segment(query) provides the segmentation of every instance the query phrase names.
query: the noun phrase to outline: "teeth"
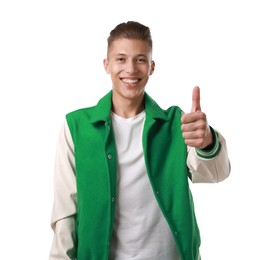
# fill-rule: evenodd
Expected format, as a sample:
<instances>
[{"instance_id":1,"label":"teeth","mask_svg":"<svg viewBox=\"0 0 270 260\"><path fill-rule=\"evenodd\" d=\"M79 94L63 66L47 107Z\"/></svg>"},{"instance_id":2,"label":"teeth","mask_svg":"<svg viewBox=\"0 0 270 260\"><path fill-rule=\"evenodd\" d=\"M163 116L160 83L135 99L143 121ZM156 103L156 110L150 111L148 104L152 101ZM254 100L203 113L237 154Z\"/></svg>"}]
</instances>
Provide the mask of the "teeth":
<instances>
[{"instance_id":1,"label":"teeth","mask_svg":"<svg viewBox=\"0 0 270 260\"><path fill-rule=\"evenodd\" d=\"M134 80L128 79L122 79L122 81L126 83L133 84L138 82L138 79Z\"/></svg>"}]
</instances>

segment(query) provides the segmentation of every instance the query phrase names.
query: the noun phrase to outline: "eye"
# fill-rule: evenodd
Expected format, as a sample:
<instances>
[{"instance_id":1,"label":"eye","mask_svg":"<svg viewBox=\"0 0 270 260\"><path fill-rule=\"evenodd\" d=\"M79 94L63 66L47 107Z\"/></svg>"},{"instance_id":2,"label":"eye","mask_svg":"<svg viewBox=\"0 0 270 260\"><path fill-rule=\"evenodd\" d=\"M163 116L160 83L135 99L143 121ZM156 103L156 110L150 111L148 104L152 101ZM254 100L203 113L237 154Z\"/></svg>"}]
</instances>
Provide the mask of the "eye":
<instances>
[{"instance_id":1,"label":"eye","mask_svg":"<svg viewBox=\"0 0 270 260\"><path fill-rule=\"evenodd\" d=\"M139 59L138 57L136 61L139 63L146 63L147 61L147 59L143 57L139 57Z\"/></svg>"},{"instance_id":2,"label":"eye","mask_svg":"<svg viewBox=\"0 0 270 260\"><path fill-rule=\"evenodd\" d=\"M116 61L120 63L125 62L125 58L123 57L118 57L117 56Z\"/></svg>"}]
</instances>

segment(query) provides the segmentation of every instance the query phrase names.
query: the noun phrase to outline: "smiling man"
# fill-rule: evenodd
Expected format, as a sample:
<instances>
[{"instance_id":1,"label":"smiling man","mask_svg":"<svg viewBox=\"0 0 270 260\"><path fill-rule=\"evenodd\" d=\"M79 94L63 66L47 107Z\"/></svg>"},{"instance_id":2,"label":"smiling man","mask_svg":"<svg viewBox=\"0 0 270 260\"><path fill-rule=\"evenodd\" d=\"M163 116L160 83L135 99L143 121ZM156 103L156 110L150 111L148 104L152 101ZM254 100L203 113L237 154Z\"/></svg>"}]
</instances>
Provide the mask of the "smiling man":
<instances>
[{"instance_id":1,"label":"smiling man","mask_svg":"<svg viewBox=\"0 0 270 260\"><path fill-rule=\"evenodd\" d=\"M59 139L56 156L55 179L55 197L52 215L52 225L54 236L49 260L64 259L95 260L111 259L120 260L199 260L200 236L194 210L192 197L189 187L189 179L193 182L219 182L229 177L230 167L225 140L220 133L209 126L206 116L201 110L200 101L200 89L196 86L193 91L191 112L184 114L179 107L173 106L166 110L161 109L158 105L145 91L145 87L155 68L155 64L152 58L152 41L149 28L137 22L126 22L118 25L112 30L108 39L107 57L104 61L105 71L111 76L112 90L101 99L96 106L82 109L67 114Z\"/></svg>"},{"instance_id":2,"label":"smiling man","mask_svg":"<svg viewBox=\"0 0 270 260\"><path fill-rule=\"evenodd\" d=\"M145 87L148 81L149 77L154 71L155 64L152 58L151 45L147 42L140 39L134 39L124 38L112 39L109 37L108 56L104 61L105 71L111 75L113 90L112 103L114 112L119 115L126 118L134 116L139 113L145 108L143 103Z\"/></svg>"}]
</instances>

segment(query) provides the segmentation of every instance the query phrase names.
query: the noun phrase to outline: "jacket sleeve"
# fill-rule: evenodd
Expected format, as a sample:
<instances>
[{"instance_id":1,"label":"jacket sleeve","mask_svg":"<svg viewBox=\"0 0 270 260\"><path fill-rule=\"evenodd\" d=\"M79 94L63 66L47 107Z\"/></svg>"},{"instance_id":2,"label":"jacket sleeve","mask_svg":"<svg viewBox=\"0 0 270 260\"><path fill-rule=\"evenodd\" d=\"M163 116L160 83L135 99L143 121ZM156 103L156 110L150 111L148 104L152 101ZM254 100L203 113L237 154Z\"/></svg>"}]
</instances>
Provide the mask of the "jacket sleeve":
<instances>
[{"instance_id":1,"label":"jacket sleeve","mask_svg":"<svg viewBox=\"0 0 270 260\"><path fill-rule=\"evenodd\" d=\"M190 178L193 183L214 183L221 182L229 176L231 168L230 163L228 156L226 142L223 136L218 132L212 129L214 134L214 144L213 148L209 151L197 149L192 147L188 147L187 164L190 174Z\"/></svg>"},{"instance_id":2,"label":"jacket sleeve","mask_svg":"<svg viewBox=\"0 0 270 260\"><path fill-rule=\"evenodd\" d=\"M75 170L74 147L71 135L66 120L61 130L57 145L54 178L54 200L51 219L51 226L54 232L54 235L49 260L53 260L76 259L76 225L77 203L76 181Z\"/></svg>"}]
</instances>

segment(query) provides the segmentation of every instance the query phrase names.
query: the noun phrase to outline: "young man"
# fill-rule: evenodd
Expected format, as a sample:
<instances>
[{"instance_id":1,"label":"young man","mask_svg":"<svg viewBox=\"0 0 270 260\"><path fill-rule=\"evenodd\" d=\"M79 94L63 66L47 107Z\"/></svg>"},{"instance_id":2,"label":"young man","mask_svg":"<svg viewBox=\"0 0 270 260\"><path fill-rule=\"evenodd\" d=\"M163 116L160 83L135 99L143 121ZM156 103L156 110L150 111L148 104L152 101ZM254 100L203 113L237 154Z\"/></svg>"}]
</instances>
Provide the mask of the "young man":
<instances>
[{"instance_id":1,"label":"young man","mask_svg":"<svg viewBox=\"0 0 270 260\"><path fill-rule=\"evenodd\" d=\"M118 25L110 34L108 41L108 52L104 64L106 72L111 75L112 90L98 102L96 106L75 111L67 115L59 140L56 157L55 178L55 198L52 216L52 227L55 232L49 260L71 259L88 260L114 259L119 260L137 259L142 260L199 260L200 237L193 206L192 196L189 189L188 177L194 182L219 182L228 177L230 170L225 141L222 135L209 126L205 114L201 111L199 87L195 87L193 91L191 112L185 114L177 107L172 107L167 110L161 109L149 95L145 93L145 87L155 68L155 64L152 58L152 42L149 28L137 22L126 22Z\"/></svg>"}]
</instances>

